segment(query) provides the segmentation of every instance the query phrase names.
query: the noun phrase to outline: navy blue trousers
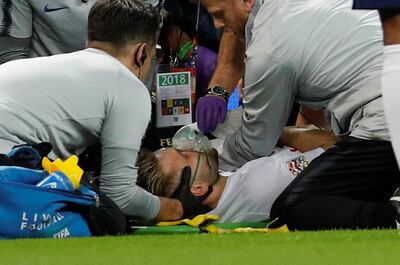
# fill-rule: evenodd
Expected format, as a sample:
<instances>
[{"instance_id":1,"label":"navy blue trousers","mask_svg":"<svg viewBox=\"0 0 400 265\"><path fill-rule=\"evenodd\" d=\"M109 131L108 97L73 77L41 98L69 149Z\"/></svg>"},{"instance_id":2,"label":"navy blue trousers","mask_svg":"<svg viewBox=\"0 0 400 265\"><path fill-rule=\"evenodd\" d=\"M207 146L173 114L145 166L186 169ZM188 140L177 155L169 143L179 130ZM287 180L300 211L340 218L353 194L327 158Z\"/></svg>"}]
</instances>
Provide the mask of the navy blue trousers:
<instances>
[{"instance_id":1,"label":"navy blue trousers","mask_svg":"<svg viewBox=\"0 0 400 265\"><path fill-rule=\"evenodd\" d=\"M354 0L353 5L353 9L395 9L400 8L400 0Z\"/></svg>"},{"instance_id":2,"label":"navy blue trousers","mask_svg":"<svg viewBox=\"0 0 400 265\"><path fill-rule=\"evenodd\" d=\"M396 188L400 186L400 174L390 141L365 140L347 136L336 145L311 162L309 166L287 187L275 201L271 210L271 220L278 218L280 224L285 223L292 229L301 230L346 229L369 228L386 228L395 227L395 209L388 201Z\"/></svg>"}]
</instances>

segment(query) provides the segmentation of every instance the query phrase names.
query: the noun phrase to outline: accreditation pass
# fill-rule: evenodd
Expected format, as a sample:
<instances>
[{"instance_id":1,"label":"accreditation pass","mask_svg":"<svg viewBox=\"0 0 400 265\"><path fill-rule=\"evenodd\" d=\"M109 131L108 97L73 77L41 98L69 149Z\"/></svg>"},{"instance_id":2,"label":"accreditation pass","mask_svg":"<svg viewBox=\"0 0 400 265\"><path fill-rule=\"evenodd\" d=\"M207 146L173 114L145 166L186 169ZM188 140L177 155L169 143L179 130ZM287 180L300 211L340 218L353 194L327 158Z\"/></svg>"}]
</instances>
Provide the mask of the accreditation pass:
<instances>
[{"instance_id":1,"label":"accreditation pass","mask_svg":"<svg viewBox=\"0 0 400 265\"><path fill-rule=\"evenodd\" d=\"M191 73L189 72L157 73L157 128L184 125L192 123L192 111L191 88Z\"/></svg>"}]
</instances>

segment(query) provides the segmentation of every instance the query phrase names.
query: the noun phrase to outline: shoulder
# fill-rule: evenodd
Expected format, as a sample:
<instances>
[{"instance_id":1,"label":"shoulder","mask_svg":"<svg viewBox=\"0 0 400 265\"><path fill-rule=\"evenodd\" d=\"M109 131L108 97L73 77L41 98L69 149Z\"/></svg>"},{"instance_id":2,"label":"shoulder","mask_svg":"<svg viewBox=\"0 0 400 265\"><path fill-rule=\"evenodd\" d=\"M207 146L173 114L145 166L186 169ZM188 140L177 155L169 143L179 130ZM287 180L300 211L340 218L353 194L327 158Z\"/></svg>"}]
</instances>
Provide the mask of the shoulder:
<instances>
[{"instance_id":1,"label":"shoulder","mask_svg":"<svg viewBox=\"0 0 400 265\"><path fill-rule=\"evenodd\" d=\"M256 159L250 161L246 163L234 173L244 174L242 173L249 174L250 176L254 176L259 173L262 174L266 174L264 173L272 170L272 168L276 168L280 163L282 159L282 158L277 155L273 154L272 155L263 157Z\"/></svg>"},{"instance_id":2,"label":"shoulder","mask_svg":"<svg viewBox=\"0 0 400 265\"><path fill-rule=\"evenodd\" d=\"M81 71L85 71L88 79L90 78L94 81L99 84L99 88L102 87L108 92L106 92L110 97L114 97L118 96L121 101L131 101L141 100L149 94L145 86L130 70L114 57L96 49L87 49L71 53L52 56L47 58L58 58L60 64L71 65L71 67L77 68Z\"/></svg>"},{"instance_id":3,"label":"shoulder","mask_svg":"<svg viewBox=\"0 0 400 265\"><path fill-rule=\"evenodd\" d=\"M71 60L83 63L82 64L82 69L99 74L98 78L101 79L107 78L111 78L112 82L117 82L129 80L131 84L132 83L140 83L140 82L133 73L118 60L114 57L100 50L89 48L87 49L67 54L63 54L59 56L65 56L65 60ZM66 59L69 57L71 59Z\"/></svg>"}]
</instances>

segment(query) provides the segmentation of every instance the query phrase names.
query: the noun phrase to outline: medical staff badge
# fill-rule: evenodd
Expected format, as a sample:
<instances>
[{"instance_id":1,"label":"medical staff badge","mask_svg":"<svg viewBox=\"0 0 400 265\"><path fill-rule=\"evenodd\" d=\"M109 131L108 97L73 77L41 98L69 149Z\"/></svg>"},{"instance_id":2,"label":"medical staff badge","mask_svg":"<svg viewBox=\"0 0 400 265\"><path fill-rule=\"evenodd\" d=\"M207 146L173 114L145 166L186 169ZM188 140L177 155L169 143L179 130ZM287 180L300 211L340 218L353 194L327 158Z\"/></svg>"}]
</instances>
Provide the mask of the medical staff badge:
<instances>
[{"instance_id":1,"label":"medical staff badge","mask_svg":"<svg viewBox=\"0 0 400 265\"><path fill-rule=\"evenodd\" d=\"M297 177L309 164L309 163L304 156L300 156L288 161L287 160L287 165L290 172L293 176Z\"/></svg>"}]
</instances>

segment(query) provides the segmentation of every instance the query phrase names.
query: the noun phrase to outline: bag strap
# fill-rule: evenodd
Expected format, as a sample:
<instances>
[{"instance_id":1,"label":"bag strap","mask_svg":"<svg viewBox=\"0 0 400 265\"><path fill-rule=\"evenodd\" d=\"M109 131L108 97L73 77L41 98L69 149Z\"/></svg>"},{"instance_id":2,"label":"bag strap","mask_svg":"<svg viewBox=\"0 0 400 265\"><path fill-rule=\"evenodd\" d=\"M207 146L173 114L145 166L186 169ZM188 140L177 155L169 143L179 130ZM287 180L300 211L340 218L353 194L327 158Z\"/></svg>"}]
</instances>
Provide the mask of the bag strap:
<instances>
[{"instance_id":1,"label":"bag strap","mask_svg":"<svg viewBox=\"0 0 400 265\"><path fill-rule=\"evenodd\" d=\"M87 186L92 190L98 194L99 200L99 205L90 207L87 215L82 215L88 223L91 232L94 236L113 235L123 235L129 233L128 224L127 220L121 209L103 192L99 188L99 184L98 180L99 178L87 171L82 177L81 182Z\"/></svg>"}]
</instances>

